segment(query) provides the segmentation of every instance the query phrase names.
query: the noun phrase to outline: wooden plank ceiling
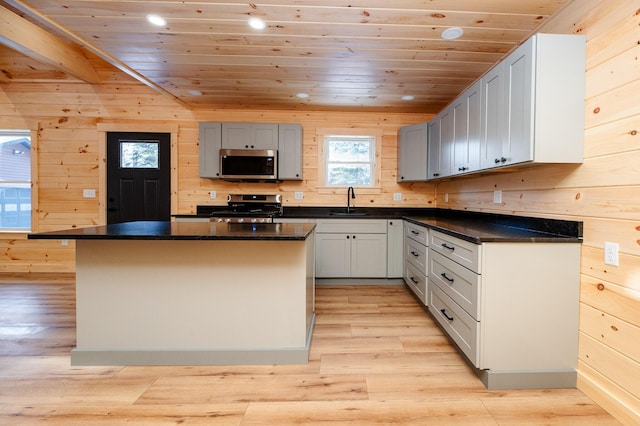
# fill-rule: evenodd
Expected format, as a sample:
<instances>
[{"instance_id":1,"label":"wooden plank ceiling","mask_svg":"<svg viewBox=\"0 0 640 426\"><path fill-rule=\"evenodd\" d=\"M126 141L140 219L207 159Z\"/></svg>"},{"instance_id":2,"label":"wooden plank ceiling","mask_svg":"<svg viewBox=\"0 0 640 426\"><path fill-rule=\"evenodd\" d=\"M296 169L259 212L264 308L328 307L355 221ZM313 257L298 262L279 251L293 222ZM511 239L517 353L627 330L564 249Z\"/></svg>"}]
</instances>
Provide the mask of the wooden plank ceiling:
<instances>
[{"instance_id":1,"label":"wooden plank ceiling","mask_svg":"<svg viewBox=\"0 0 640 426\"><path fill-rule=\"evenodd\" d=\"M436 113L508 52L534 32L541 23L570 0L264 0L254 3L244 1L146 0L0 0L5 12L15 15L2 23L7 29L28 21L54 35L86 58L100 58L137 79L194 109L233 108L388 111ZM73 73L73 69L53 65L60 62L54 53L39 52L29 45L39 40L24 40L24 34L0 34L0 42L6 46L0 52L0 83L73 78L89 81L87 69ZM446 41L439 35L448 27L460 27L465 31L460 39ZM260 17L268 26L262 30L255 30L247 25L249 17ZM150 13L166 17L166 25L155 27L145 19ZM11 55L8 48L25 56L24 60ZM23 30L33 39L39 36L33 31ZM308 93L306 100L296 97L298 93ZM403 95L412 95L414 100L402 101ZM41 45L50 46L52 42L40 41Z\"/></svg>"}]
</instances>

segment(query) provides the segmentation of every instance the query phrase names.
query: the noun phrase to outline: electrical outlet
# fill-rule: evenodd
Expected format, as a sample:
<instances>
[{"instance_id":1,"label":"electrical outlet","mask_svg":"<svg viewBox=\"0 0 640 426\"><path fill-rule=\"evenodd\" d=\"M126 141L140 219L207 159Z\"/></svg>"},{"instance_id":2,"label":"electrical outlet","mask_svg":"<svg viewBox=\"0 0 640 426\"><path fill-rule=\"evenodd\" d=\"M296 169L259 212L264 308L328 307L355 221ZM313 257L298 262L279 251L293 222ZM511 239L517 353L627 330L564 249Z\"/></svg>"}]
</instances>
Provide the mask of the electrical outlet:
<instances>
[{"instance_id":1,"label":"electrical outlet","mask_svg":"<svg viewBox=\"0 0 640 426\"><path fill-rule=\"evenodd\" d=\"M445 193L444 201L447 202L449 202L449 194L447 193Z\"/></svg>"},{"instance_id":2,"label":"electrical outlet","mask_svg":"<svg viewBox=\"0 0 640 426\"><path fill-rule=\"evenodd\" d=\"M498 190L493 192L493 203L496 204L501 204L502 202L502 191L500 190Z\"/></svg>"},{"instance_id":3,"label":"electrical outlet","mask_svg":"<svg viewBox=\"0 0 640 426\"><path fill-rule=\"evenodd\" d=\"M295 192L294 194L294 198L297 200L302 200L303 198L303 192Z\"/></svg>"},{"instance_id":4,"label":"electrical outlet","mask_svg":"<svg viewBox=\"0 0 640 426\"><path fill-rule=\"evenodd\" d=\"M83 198L95 198L96 196L96 190L94 189L83 189Z\"/></svg>"},{"instance_id":5,"label":"electrical outlet","mask_svg":"<svg viewBox=\"0 0 640 426\"><path fill-rule=\"evenodd\" d=\"M211 198L213 200L217 198L217 192L215 191L210 191L210 200Z\"/></svg>"},{"instance_id":6,"label":"electrical outlet","mask_svg":"<svg viewBox=\"0 0 640 426\"><path fill-rule=\"evenodd\" d=\"M393 195L394 201L402 201L402 193L394 193Z\"/></svg>"},{"instance_id":7,"label":"electrical outlet","mask_svg":"<svg viewBox=\"0 0 640 426\"><path fill-rule=\"evenodd\" d=\"M604 242L604 263L608 265L619 266L619 244L611 242Z\"/></svg>"},{"instance_id":8,"label":"electrical outlet","mask_svg":"<svg viewBox=\"0 0 640 426\"><path fill-rule=\"evenodd\" d=\"M62 239L61 241L61 245L64 246L68 246L68 240L66 239Z\"/></svg>"}]
</instances>

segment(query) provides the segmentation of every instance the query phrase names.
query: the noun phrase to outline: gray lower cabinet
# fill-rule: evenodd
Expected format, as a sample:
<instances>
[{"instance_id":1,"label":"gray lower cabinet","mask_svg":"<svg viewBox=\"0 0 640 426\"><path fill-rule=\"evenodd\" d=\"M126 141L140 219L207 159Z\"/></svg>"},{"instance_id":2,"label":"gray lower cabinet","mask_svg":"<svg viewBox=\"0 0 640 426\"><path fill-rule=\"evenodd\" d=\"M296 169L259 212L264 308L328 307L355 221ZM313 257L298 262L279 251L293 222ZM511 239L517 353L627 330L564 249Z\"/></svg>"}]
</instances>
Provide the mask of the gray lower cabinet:
<instances>
[{"instance_id":1,"label":"gray lower cabinet","mask_svg":"<svg viewBox=\"0 0 640 426\"><path fill-rule=\"evenodd\" d=\"M387 221L374 219L363 220L351 219L318 219L316 231L316 277L321 278L383 278L387 276Z\"/></svg>"},{"instance_id":2,"label":"gray lower cabinet","mask_svg":"<svg viewBox=\"0 0 640 426\"><path fill-rule=\"evenodd\" d=\"M404 259L403 256L404 234L404 221L399 219L391 219L387 221L387 273L386 277L392 279L403 278Z\"/></svg>"},{"instance_id":3,"label":"gray lower cabinet","mask_svg":"<svg viewBox=\"0 0 640 426\"><path fill-rule=\"evenodd\" d=\"M404 227L404 269L403 278L406 284L422 303L426 306L428 305L428 295L427 291L428 287L428 235L429 231L426 227L420 226L405 220Z\"/></svg>"},{"instance_id":4,"label":"gray lower cabinet","mask_svg":"<svg viewBox=\"0 0 640 426\"><path fill-rule=\"evenodd\" d=\"M479 376L489 389L575 387L577 376L580 243L546 243L494 242L475 244L431 229L429 233L429 311L461 351L478 370Z\"/></svg>"}]
</instances>

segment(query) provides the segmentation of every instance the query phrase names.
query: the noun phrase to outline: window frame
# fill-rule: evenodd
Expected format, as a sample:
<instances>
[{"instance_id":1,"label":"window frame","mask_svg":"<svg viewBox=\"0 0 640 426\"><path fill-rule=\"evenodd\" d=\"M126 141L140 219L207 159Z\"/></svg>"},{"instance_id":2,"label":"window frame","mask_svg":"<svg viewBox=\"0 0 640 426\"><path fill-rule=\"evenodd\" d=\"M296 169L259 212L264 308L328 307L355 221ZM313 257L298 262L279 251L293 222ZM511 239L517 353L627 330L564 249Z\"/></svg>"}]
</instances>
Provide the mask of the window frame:
<instances>
[{"instance_id":1,"label":"window frame","mask_svg":"<svg viewBox=\"0 0 640 426\"><path fill-rule=\"evenodd\" d=\"M324 135L324 160L325 172L323 178L324 187L346 187L350 186L362 188L369 188L374 187L376 174L375 169L376 160L375 156L376 150L376 140L375 136L367 135ZM340 140L341 139L353 141L359 139L369 145L368 161L356 161L344 162L330 159L331 152L328 148L332 142ZM369 166L369 170L370 176L368 184L359 184L355 183L341 184L333 184L329 182L329 175L328 171L331 165L340 165L342 164L352 164L365 165Z\"/></svg>"},{"instance_id":2,"label":"window frame","mask_svg":"<svg viewBox=\"0 0 640 426\"><path fill-rule=\"evenodd\" d=\"M316 130L316 138L318 149L318 193L325 194L335 193L335 190L345 188L352 186L359 188L359 193L366 194L378 194L382 192L381 183L381 173L382 175L381 160L382 142L383 130L376 128L320 128ZM374 138L372 161L372 169L373 181L371 186L357 185L327 185L326 181L327 161L326 147L325 138L332 136L366 136Z\"/></svg>"}]
</instances>

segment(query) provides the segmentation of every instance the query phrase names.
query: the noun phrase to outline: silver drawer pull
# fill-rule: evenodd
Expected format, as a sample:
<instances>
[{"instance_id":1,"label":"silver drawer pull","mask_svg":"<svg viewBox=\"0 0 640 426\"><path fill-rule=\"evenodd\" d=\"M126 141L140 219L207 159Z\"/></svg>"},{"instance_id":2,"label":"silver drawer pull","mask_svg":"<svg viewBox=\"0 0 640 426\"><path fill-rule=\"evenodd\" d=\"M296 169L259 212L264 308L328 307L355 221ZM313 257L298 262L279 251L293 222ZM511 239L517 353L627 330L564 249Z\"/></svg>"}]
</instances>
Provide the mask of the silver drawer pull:
<instances>
[{"instance_id":1,"label":"silver drawer pull","mask_svg":"<svg viewBox=\"0 0 640 426\"><path fill-rule=\"evenodd\" d=\"M455 247L449 246L445 243L442 243L441 245L442 247L451 251L454 251L455 249Z\"/></svg>"},{"instance_id":2,"label":"silver drawer pull","mask_svg":"<svg viewBox=\"0 0 640 426\"><path fill-rule=\"evenodd\" d=\"M445 309L442 309L440 310L441 312L447 320L452 321L450 322L454 321L454 318L453 317L449 317L447 314Z\"/></svg>"},{"instance_id":3,"label":"silver drawer pull","mask_svg":"<svg viewBox=\"0 0 640 426\"><path fill-rule=\"evenodd\" d=\"M419 257L419 253L415 252L416 251L411 251L411 254L415 257Z\"/></svg>"},{"instance_id":4,"label":"silver drawer pull","mask_svg":"<svg viewBox=\"0 0 640 426\"><path fill-rule=\"evenodd\" d=\"M446 280L451 283L455 282L453 278L449 278L446 274L447 273L441 273L441 276Z\"/></svg>"}]
</instances>

